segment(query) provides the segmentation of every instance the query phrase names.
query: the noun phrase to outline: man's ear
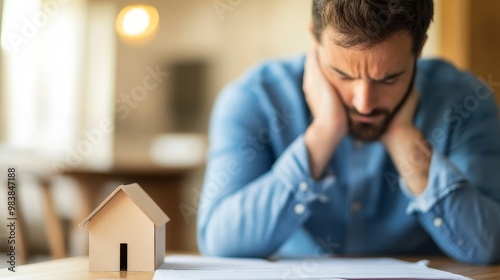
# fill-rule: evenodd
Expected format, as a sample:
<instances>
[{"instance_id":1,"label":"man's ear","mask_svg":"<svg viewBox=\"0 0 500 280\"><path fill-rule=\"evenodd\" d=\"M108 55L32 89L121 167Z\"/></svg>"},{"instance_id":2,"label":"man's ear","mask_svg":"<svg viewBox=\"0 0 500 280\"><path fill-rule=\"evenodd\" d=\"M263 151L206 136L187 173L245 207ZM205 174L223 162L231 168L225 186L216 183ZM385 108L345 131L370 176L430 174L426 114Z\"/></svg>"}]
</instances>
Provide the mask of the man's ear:
<instances>
[{"instance_id":1,"label":"man's ear","mask_svg":"<svg viewBox=\"0 0 500 280\"><path fill-rule=\"evenodd\" d=\"M421 46L418 52L417 58L420 58L422 54L422 52L426 42L427 42L428 38L428 35L426 34L423 41Z\"/></svg>"},{"instance_id":2,"label":"man's ear","mask_svg":"<svg viewBox=\"0 0 500 280\"><path fill-rule=\"evenodd\" d=\"M315 34L314 27L314 26L311 20L308 25L309 34L314 47L316 49L318 48L320 43L319 42Z\"/></svg>"}]
</instances>

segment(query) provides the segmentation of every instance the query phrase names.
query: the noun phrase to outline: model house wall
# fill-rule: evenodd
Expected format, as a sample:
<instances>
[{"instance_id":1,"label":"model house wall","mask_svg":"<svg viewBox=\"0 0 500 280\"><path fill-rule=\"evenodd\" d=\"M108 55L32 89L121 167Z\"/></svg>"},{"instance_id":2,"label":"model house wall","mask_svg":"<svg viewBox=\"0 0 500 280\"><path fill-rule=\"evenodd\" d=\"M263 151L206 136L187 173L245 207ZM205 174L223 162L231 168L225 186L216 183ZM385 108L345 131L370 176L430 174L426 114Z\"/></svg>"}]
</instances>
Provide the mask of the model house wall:
<instances>
[{"instance_id":1,"label":"model house wall","mask_svg":"<svg viewBox=\"0 0 500 280\"><path fill-rule=\"evenodd\" d=\"M170 220L138 184L118 186L79 226L89 225L89 271L154 271L163 261L165 253L165 237L166 223Z\"/></svg>"}]
</instances>

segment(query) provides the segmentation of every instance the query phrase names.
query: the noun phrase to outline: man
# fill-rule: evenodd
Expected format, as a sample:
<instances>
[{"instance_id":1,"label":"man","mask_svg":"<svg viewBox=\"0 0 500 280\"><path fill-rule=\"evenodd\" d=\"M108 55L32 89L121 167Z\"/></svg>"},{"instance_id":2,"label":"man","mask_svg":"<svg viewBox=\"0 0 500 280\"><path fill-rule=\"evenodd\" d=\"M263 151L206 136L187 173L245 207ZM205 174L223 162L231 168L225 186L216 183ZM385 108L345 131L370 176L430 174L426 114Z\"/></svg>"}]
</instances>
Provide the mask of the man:
<instances>
[{"instance_id":1,"label":"man","mask_svg":"<svg viewBox=\"0 0 500 280\"><path fill-rule=\"evenodd\" d=\"M304 57L281 61L264 62L224 89L214 108L210 130L210 150L205 181L200 201L198 223L198 240L201 253L221 256L266 257L273 255L311 255L323 253L358 255L445 254L462 262L482 264L498 262L500 257L500 127L498 111L491 90L469 74L458 70L448 63L437 60L417 60L427 37L426 33L433 16L433 0L315 0L313 6L313 23L310 28L314 46Z\"/></svg>"}]
</instances>

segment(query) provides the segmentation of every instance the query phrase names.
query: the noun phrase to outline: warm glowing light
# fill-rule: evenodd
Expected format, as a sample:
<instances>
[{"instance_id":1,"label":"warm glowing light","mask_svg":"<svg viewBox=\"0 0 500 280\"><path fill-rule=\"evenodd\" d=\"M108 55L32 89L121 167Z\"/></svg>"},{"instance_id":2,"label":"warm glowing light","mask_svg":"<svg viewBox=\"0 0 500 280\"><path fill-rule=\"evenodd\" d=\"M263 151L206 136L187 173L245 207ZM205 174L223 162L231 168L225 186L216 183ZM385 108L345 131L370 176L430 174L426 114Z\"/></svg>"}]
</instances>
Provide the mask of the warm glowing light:
<instances>
[{"instance_id":1,"label":"warm glowing light","mask_svg":"<svg viewBox=\"0 0 500 280\"><path fill-rule=\"evenodd\" d=\"M122 24L122 28L126 35L135 36L143 33L147 28L149 24L150 20L149 15L145 9L141 8L133 8L125 14Z\"/></svg>"},{"instance_id":2,"label":"warm glowing light","mask_svg":"<svg viewBox=\"0 0 500 280\"><path fill-rule=\"evenodd\" d=\"M121 10L117 17L116 22L116 28L118 33L125 39L138 40L145 39L151 36L156 30L158 26L159 18L157 9L151 6L147 5L133 5L131 6L127 6Z\"/></svg>"}]
</instances>

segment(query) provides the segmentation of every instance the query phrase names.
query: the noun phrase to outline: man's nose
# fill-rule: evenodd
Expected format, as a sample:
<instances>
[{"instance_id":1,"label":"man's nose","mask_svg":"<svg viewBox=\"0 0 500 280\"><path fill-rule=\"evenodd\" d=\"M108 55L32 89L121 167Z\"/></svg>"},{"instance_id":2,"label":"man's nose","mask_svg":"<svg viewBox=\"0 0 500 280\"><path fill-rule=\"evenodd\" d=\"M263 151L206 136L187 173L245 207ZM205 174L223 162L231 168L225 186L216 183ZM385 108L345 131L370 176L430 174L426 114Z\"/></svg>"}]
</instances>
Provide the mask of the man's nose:
<instances>
[{"instance_id":1,"label":"man's nose","mask_svg":"<svg viewBox=\"0 0 500 280\"><path fill-rule=\"evenodd\" d=\"M354 90L354 94L352 102L353 107L360 113L366 115L370 114L376 107L376 99L373 93L371 88L371 84L369 81L359 80L356 84Z\"/></svg>"}]
</instances>

